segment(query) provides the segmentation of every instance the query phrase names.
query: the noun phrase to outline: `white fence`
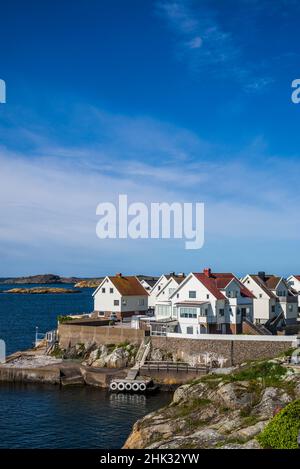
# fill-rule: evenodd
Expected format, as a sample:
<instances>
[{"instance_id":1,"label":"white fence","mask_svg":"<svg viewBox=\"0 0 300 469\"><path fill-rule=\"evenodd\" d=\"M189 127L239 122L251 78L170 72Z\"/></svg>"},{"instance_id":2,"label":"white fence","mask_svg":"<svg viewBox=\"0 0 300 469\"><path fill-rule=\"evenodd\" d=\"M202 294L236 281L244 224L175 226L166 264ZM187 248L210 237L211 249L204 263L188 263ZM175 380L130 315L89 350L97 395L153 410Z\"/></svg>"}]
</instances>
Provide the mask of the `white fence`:
<instances>
[{"instance_id":1,"label":"white fence","mask_svg":"<svg viewBox=\"0 0 300 469\"><path fill-rule=\"evenodd\" d=\"M167 338L177 338L195 340L203 340L236 341L246 341L259 342L263 341L268 342L290 342L293 347L300 347L300 336L293 335L289 336L257 335L251 335L217 334L201 334L197 335L177 333L173 333L167 332L166 335Z\"/></svg>"}]
</instances>

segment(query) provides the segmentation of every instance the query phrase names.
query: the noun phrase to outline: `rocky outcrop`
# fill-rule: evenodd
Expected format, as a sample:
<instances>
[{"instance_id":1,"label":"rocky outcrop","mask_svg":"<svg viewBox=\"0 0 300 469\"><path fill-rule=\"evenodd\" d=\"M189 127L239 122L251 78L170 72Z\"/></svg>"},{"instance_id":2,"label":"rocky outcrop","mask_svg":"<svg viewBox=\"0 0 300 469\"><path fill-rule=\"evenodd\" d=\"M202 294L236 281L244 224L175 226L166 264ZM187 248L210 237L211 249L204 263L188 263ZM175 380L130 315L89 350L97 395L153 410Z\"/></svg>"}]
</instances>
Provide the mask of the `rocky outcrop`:
<instances>
[{"instance_id":1,"label":"rocky outcrop","mask_svg":"<svg viewBox=\"0 0 300 469\"><path fill-rule=\"evenodd\" d=\"M86 367L97 368L110 368L121 369L133 366L135 363L135 359L137 352L139 346L125 342L121 344L102 345L98 346L93 343L85 344L78 344L65 350L62 350L57 347L52 353L53 356L69 359L82 359L82 365Z\"/></svg>"},{"instance_id":2,"label":"rocky outcrop","mask_svg":"<svg viewBox=\"0 0 300 469\"><path fill-rule=\"evenodd\" d=\"M300 396L300 370L290 368L280 362L284 360L279 359L245 366L228 375L213 374L204 376L198 380L180 387L175 391L172 403L168 407L148 415L135 424L131 433L124 446L129 449L152 448L168 449L177 448L218 448L231 449L235 448L246 449L261 448L256 438L275 414L289 403Z\"/></svg>"}]
</instances>

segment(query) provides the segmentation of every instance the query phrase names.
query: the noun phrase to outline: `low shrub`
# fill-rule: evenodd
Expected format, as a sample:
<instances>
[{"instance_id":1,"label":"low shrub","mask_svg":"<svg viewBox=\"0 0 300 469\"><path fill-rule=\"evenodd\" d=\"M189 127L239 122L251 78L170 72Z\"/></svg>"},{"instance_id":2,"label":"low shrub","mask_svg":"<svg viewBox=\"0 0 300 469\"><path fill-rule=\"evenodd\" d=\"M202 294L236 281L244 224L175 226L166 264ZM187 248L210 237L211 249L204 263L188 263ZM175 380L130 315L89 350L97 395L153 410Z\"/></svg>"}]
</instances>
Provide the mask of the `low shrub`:
<instances>
[{"instance_id":1,"label":"low shrub","mask_svg":"<svg viewBox=\"0 0 300 469\"><path fill-rule=\"evenodd\" d=\"M274 449L297 449L298 447L297 439L300 429L300 400L296 400L289 404L274 417L268 424L262 432L258 435L257 440L263 448Z\"/></svg>"}]
</instances>

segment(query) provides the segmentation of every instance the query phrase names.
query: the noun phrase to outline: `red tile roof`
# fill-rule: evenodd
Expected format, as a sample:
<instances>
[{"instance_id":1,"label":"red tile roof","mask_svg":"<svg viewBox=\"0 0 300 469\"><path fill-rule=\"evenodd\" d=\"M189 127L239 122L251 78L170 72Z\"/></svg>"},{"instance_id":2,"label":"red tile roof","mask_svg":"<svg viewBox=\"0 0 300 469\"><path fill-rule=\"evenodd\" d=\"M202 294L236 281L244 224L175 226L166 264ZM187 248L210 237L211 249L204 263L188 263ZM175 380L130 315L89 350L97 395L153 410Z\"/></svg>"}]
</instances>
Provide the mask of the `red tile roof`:
<instances>
[{"instance_id":1,"label":"red tile roof","mask_svg":"<svg viewBox=\"0 0 300 469\"><path fill-rule=\"evenodd\" d=\"M212 271L208 277L205 273L194 273L197 279L218 299L224 299L226 298L220 290L225 289L226 287L233 279L239 284L241 295L245 297L251 298L255 298L252 292L246 288L234 274L230 273L213 273Z\"/></svg>"},{"instance_id":2,"label":"red tile roof","mask_svg":"<svg viewBox=\"0 0 300 469\"><path fill-rule=\"evenodd\" d=\"M227 298L221 292L217 286L214 278L206 276L204 273L193 273L194 276L211 292L215 298L222 300L224 300Z\"/></svg>"},{"instance_id":3,"label":"red tile roof","mask_svg":"<svg viewBox=\"0 0 300 469\"><path fill-rule=\"evenodd\" d=\"M119 275L114 277L110 276L109 278L119 292L122 296L148 296L149 294L141 284L139 280L134 276L121 276Z\"/></svg>"}]
</instances>

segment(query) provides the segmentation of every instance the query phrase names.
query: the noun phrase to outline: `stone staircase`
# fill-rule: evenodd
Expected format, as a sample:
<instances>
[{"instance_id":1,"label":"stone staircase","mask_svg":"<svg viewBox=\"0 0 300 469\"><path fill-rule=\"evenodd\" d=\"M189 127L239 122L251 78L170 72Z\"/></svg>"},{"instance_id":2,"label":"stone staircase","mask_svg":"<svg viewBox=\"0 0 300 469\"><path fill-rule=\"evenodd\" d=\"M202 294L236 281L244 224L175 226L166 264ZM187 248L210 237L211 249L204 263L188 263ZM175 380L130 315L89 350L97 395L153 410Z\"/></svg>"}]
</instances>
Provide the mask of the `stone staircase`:
<instances>
[{"instance_id":1,"label":"stone staircase","mask_svg":"<svg viewBox=\"0 0 300 469\"><path fill-rule=\"evenodd\" d=\"M139 373L140 368L144 365L149 353L151 348L151 344L150 339L149 337L146 337L141 344L136 356L136 360L135 364L129 371L127 375L126 379L133 380L135 380L137 376Z\"/></svg>"}]
</instances>

